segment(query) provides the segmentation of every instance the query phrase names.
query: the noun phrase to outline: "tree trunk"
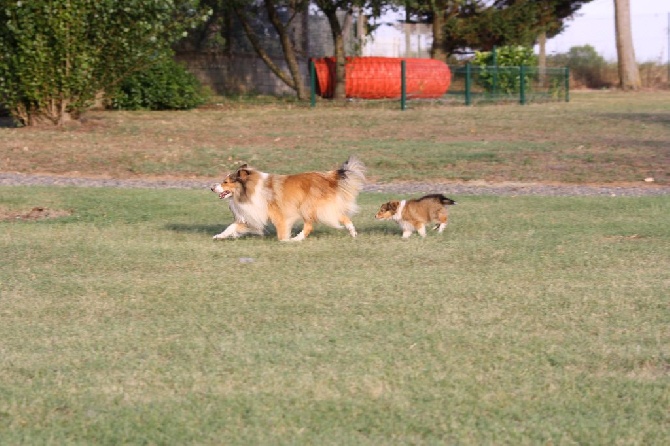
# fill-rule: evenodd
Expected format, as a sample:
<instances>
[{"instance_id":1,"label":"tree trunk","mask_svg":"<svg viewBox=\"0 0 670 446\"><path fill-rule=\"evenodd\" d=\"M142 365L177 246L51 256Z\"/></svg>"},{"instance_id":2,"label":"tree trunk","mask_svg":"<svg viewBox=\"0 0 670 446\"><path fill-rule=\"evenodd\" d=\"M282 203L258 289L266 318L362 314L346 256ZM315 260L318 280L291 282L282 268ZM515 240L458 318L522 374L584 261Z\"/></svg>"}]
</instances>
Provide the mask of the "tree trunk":
<instances>
[{"instance_id":1,"label":"tree trunk","mask_svg":"<svg viewBox=\"0 0 670 446\"><path fill-rule=\"evenodd\" d=\"M293 80L294 88L297 94L299 100L303 100L308 98L307 89L302 78L294 47L291 41L287 27L281 21L278 16L276 6L274 0L265 0L266 8L269 18L275 29L279 35L285 59L290 73Z\"/></svg>"},{"instance_id":2,"label":"tree trunk","mask_svg":"<svg viewBox=\"0 0 670 446\"><path fill-rule=\"evenodd\" d=\"M433 37L433 41L431 49L431 58L447 62L447 55L445 51L446 45L445 41L446 37L444 30L446 10L447 6L445 1L433 1L431 4L433 15L432 31Z\"/></svg>"},{"instance_id":3,"label":"tree trunk","mask_svg":"<svg viewBox=\"0 0 670 446\"><path fill-rule=\"evenodd\" d=\"M344 45L343 31L336 14L337 8L324 8L323 11L329 22L334 45L336 64L336 74L334 94L334 100L342 100L346 98L346 59Z\"/></svg>"},{"instance_id":4,"label":"tree trunk","mask_svg":"<svg viewBox=\"0 0 670 446\"><path fill-rule=\"evenodd\" d=\"M251 27L243 9L238 7L234 10L244 30L246 35L257 54L277 77L289 87L295 90L299 99L306 99L307 95L306 88L302 81L294 49L291 43L286 29L276 15L275 5L273 0L266 0L265 4L267 8L269 18L279 35L285 59L289 68L289 74L285 73L270 57L261 44L257 36Z\"/></svg>"},{"instance_id":5,"label":"tree trunk","mask_svg":"<svg viewBox=\"0 0 670 446\"><path fill-rule=\"evenodd\" d=\"M547 66L546 53L546 31L541 31L538 37L538 42L539 50L538 61L539 81L540 85L544 87L546 82L546 70Z\"/></svg>"},{"instance_id":6,"label":"tree trunk","mask_svg":"<svg viewBox=\"0 0 670 446\"><path fill-rule=\"evenodd\" d=\"M356 52L357 55L362 56L364 55L364 49L366 41L366 17L362 8L357 8L356 34L358 45Z\"/></svg>"},{"instance_id":7,"label":"tree trunk","mask_svg":"<svg viewBox=\"0 0 670 446\"><path fill-rule=\"evenodd\" d=\"M639 71L636 61L632 37L632 33L630 15L630 0L614 0L615 12L615 20L616 42L618 61L618 70L620 82L620 87L624 90L638 90L641 86Z\"/></svg>"}]
</instances>

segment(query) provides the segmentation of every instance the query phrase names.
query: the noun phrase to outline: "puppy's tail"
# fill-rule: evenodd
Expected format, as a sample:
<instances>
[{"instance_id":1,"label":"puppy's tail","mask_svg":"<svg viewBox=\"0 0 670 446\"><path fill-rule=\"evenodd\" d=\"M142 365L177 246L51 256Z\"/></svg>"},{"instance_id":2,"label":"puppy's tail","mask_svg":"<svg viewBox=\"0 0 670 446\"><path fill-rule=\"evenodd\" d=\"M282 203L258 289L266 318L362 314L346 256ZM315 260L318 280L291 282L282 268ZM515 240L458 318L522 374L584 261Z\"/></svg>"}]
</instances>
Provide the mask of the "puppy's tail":
<instances>
[{"instance_id":1,"label":"puppy's tail","mask_svg":"<svg viewBox=\"0 0 670 446\"><path fill-rule=\"evenodd\" d=\"M422 200L434 200L438 201L441 205L445 206L450 205L455 205L458 203L457 202L447 197L442 194L430 194L424 196L419 199Z\"/></svg>"},{"instance_id":2,"label":"puppy's tail","mask_svg":"<svg viewBox=\"0 0 670 446\"><path fill-rule=\"evenodd\" d=\"M365 175L366 171L365 164L352 154L347 161L345 161L337 171L338 183L338 187L341 191L355 199L362 188L366 181Z\"/></svg>"},{"instance_id":3,"label":"puppy's tail","mask_svg":"<svg viewBox=\"0 0 670 446\"><path fill-rule=\"evenodd\" d=\"M457 203L457 202L443 195L440 195L440 203L445 206L450 205L456 205Z\"/></svg>"}]
</instances>

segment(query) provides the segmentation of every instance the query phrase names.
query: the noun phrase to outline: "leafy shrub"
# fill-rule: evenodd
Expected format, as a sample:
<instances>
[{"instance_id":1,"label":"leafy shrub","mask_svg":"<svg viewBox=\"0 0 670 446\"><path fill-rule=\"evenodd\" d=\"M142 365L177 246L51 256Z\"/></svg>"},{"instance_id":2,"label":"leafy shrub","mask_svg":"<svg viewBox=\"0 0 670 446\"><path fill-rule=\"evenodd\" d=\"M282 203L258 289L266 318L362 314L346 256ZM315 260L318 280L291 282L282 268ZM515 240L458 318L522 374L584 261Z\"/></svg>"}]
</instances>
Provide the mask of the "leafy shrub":
<instances>
[{"instance_id":1,"label":"leafy shrub","mask_svg":"<svg viewBox=\"0 0 670 446\"><path fill-rule=\"evenodd\" d=\"M0 26L0 97L17 121L25 125L55 124L62 125L70 119L77 119L93 103L99 91L107 91L139 66L149 63L159 54L169 52L173 43L182 38L187 31L206 19L211 11L198 8L199 0L153 0L131 1L103 0L0 0L2 19Z\"/></svg>"},{"instance_id":2,"label":"leafy shrub","mask_svg":"<svg viewBox=\"0 0 670 446\"><path fill-rule=\"evenodd\" d=\"M577 83L590 88L601 88L611 86L611 83L606 80L604 75L608 64L603 57L598 54L595 48L590 45L570 47L567 53L552 56L549 61L553 65L569 66L572 77Z\"/></svg>"},{"instance_id":3,"label":"leafy shrub","mask_svg":"<svg viewBox=\"0 0 670 446\"><path fill-rule=\"evenodd\" d=\"M524 66L537 66L537 58L534 54L532 48L520 46L507 46L497 49L495 59L494 58L493 52L476 52L472 64L479 68L479 75L477 79L478 84L485 88L488 93L497 93L514 94L519 93L521 84L519 67ZM527 90L531 87L530 79L526 77L524 85Z\"/></svg>"},{"instance_id":4,"label":"leafy shrub","mask_svg":"<svg viewBox=\"0 0 670 446\"><path fill-rule=\"evenodd\" d=\"M116 90L110 94L110 107L115 109L136 110L142 109L159 110L179 110L195 108L205 102L205 93L200 83L193 74L186 70L186 68L169 57L162 59L147 69L135 73L123 81Z\"/></svg>"}]
</instances>

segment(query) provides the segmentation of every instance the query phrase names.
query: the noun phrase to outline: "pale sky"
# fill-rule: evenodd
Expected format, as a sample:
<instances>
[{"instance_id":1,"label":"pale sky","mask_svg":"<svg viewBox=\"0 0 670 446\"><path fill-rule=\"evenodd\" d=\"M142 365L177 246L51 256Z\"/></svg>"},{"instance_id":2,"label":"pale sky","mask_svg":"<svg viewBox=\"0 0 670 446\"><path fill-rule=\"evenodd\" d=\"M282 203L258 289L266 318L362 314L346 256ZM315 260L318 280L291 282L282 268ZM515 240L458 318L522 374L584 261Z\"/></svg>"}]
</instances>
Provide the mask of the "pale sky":
<instances>
[{"instance_id":1,"label":"pale sky","mask_svg":"<svg viewBox=\"0 0 670 446\"><path fill-rule=\"evenodd\" d=\"M616 60L616 53L614 17L614 0L595 0L581 7L574 19L568 23L567 28L562 34L548 41L546 50L549 54L567 52L572 46L590 45L594 47L601 56L608 60ZM670 10L670 0L630 0L632 29L636 58L638 62L655 61L665 63L668 59L668 25Z\"/></svg>"},{"instance_id":2,"label":"pale sky","mask_svg":"<svg viewBox=\"0 0 670 446\"><path fill-rule=\"evenodd\" d=\"M568 22L565 31L547 42L547 54L566 53L572 46L592 45L601 56L610 61L616 61L616 46L614 32L614 0L595 0L583 6L572 20ZM670 10L670 0L630 0L632 29L637 62L651 61L663 63L668 62L668 26ZM375 32L373 41L369 42L364 51L364 55L396 57L404 56L405 39L400 31L389 26L383 26ZM413 36L410 50L422 52L418 57L427 57L432 37L428 34ZM381 20L385 23L396 23L401 13L389 13Z\"/></svg>"}]
</instances>

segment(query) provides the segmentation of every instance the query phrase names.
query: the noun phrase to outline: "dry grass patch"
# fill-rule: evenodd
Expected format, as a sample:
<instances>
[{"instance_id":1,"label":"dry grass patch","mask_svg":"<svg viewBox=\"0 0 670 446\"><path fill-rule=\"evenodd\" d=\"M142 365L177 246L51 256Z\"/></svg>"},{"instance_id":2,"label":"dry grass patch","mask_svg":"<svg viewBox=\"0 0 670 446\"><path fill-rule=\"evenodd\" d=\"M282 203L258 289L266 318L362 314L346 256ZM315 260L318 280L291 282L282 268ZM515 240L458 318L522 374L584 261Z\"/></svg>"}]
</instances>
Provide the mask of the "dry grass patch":
<instances>
[{"instance_id":1,"label":"dry grass patch","mask_svg":"<svg viewBox=\"0 0 670 446\"><path fill-rule=\"evenodd\" d=\"M0 208L0 221L33 221L47 219L55 219L69 216L73 214L73 210L55 210L37 206L27 211L19 211L11 210L1 207Z\"/></svg>"},{"instance_id":2,"label":"dry grass patch","mask_svg":"<svg viewBox=\"0 0 670 446\"><path fill-rule=\"evenodd\" d=\"M73 175L102 175L122 178L144 176L213 178L243 162L249 162L264 170L285 173L328 168L338 165L352 152L373 167L369 175L377 181L418 180L449 181L469 180L589 183L638 183L651 176L659 184L668 184L670 177L667 167L670 163L670 91L633 94L611 93L575 93L570 103L470 107L458 106L415 107L403 112L395 109L362 107L352 104L344 107L248 106L232 110L207 108L185 112L92 112L82 125L65 129L24 129L0 128L0 171Z\"/></svg>"}]
</instances>

